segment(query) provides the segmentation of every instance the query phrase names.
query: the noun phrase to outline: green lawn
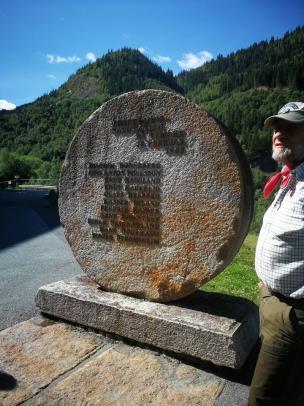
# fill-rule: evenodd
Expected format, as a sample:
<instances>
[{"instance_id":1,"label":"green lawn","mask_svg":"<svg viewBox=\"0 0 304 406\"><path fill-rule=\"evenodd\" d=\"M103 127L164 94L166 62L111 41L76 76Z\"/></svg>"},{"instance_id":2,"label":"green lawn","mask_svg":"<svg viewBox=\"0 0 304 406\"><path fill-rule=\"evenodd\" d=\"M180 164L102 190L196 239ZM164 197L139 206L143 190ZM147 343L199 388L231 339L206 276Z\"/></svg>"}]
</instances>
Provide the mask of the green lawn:
<instances>
[{"instance_id":1,"label":"green lawn","mask_svg":"<svg viewBox=\"0 0 304 406\"><path fill-rule=\"evenodd\" d=\"M232 295L244 297L258 303L259 301L259 291L257 286L258 280L254 268L254 260L257 237L255 234L248 234L240 250L230 265L220 274L202 287L201 289L207 291L224 293Z\"/></svg>"}]
</instances>

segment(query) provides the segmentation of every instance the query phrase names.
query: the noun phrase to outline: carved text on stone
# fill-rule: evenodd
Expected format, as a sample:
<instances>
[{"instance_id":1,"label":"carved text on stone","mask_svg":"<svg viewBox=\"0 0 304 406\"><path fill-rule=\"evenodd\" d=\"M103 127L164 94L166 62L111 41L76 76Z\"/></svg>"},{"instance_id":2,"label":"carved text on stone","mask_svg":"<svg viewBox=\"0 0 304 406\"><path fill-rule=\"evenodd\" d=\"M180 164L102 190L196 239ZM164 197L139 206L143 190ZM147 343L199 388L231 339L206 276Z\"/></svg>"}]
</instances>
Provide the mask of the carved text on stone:
<instances>
[{"instance_id":1,"label":"carved text on stone","mask_svg":"<svg viewBox=\"0 0 304 406\"><path fill-rule=\"evenodd\" d=\"M160 208L161 198L161 184L162 172L161 165L157 163L153 164L149 163L105 163L101 164L89 164L89 176L96 178L103 177L105 184L104 198L100 210L100 214L94 218L89 218L88 221L92 228L92 235L94 239L132 243L154 245L160 244L160 222L161 212Z\"/></svg>"},{"instance_id":2,"label":"carved text on stone","mask_svg":"<svg viewBox=\"0 0 304 406\"><path fill-rule=\"evenodd\" d=\"M184 155L186 151L186 132L182 130L167 131L166 126L167 120L161 116L159 117L154 117L147 119L114 120L113 125L113 130L116 136L128 136L135 133L138 140L138 145L140 149L146 149L151 148L159 150L162 149L166 151L168 155Z\"/></svg>"}]
</instances>

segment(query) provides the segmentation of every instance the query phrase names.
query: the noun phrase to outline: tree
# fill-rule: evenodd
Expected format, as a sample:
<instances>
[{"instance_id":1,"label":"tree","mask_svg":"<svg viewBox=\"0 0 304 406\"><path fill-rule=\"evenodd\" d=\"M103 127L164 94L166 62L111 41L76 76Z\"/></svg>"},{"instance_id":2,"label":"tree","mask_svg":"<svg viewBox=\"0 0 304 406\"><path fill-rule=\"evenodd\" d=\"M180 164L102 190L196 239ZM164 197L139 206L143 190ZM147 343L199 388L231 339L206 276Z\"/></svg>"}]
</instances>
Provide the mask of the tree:
<instances>
[{"instance_id":1,"label":"tree","mask_svg":"<svg viewBox=\"0 0 304 406\"><path fill-rule=\"evenodd\" d=\"M2 149L0 152L0 180L12 180L16 177L29 179L33 172L31 165L26 160L19 157L15 153L11 153L6 149Z\"/></svg>"}]
</instances>

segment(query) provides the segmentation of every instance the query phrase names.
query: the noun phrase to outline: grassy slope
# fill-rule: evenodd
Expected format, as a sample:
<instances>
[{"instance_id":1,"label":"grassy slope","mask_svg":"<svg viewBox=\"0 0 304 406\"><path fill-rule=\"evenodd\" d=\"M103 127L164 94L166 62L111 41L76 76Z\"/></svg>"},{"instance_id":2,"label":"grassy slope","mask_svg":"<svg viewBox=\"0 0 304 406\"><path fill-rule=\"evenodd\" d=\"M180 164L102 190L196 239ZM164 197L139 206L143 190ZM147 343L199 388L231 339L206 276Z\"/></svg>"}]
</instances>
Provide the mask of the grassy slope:
<instances>
[{"instance_id":1,"label":"grassy slope","mask_svg":"<svg viewBox=\"0 0 304 406\"><path fill-rule=\"evenodd\" d=\"M254 269L254 259L257 236L254 234L248 234L239 252L236 256L231 264L220 274L202 287L201 289L207 291L223 293L244 297L257 303L258 303L259 299L258 286L257 288L258 279Z\"/></svg>"}]
</instances>

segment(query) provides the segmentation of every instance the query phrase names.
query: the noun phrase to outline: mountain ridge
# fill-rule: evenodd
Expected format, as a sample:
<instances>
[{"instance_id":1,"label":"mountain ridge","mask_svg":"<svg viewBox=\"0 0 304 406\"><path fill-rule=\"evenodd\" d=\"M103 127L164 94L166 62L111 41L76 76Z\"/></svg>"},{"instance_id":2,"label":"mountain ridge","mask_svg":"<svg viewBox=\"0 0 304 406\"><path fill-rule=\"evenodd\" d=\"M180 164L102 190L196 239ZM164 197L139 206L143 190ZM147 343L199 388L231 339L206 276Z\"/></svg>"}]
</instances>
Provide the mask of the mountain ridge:
<instances>
[{"instance_id":1,"label":"mountain ridge","mask_svg":"<svg viewBox=\"0 0 304 406\"><path fill-rule=\"evenodd\" d=\"M57 168L64 157L69 143L76 130L89 115L107 100L127 91L151 88L172 91L182 94L200 105L223 122L238 139L252 165L262 165L263 159L270 155L271 149L269 131L263 128L263 122L266 117L278 110L281 105L291 100L304 100L304 27L297 27L294 31L285 34L283 38L257 43L245 49L234 52L225 57L220 56L198 68L182 72L175 77L170 69L166 71L137 50L129 48L109 52L103 56L79 69L62 85L48 94L43 95L33 102L18 107L14 111L0 111L0 149L5 149L0 158L9 153L31 157L44 162L56 162ZM34 168L34 174L40 172Z\"/></svg>"}]
</instances>

